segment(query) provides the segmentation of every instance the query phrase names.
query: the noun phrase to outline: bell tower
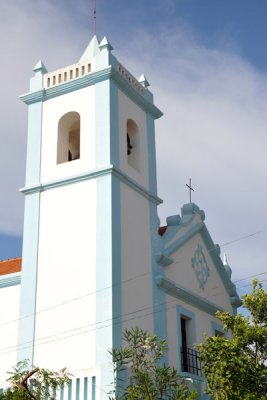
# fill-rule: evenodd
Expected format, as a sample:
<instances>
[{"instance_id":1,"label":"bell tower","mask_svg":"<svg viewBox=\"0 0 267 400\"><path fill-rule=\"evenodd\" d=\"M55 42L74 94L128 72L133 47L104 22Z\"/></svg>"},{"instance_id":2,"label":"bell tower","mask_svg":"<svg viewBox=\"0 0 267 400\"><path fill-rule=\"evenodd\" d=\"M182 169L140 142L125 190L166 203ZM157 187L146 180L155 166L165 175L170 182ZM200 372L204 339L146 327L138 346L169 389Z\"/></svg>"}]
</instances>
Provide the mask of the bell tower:
<instances>
[{"instance_id":1,"label":"bell tower","mask_svg":"<svg viewBox=\"0 0 267 400\"><path fill-rule=\"evenodd\" d=\"M96 399L106 398L112 379L108 349L121 345L122 330L127 326L140 326L155 332L153 285L153 236L158 233L157 206L161 201L157 196L154 121L163 114L153 103L153 95L148 89L149 84L143 74L138 81L114 56L112 47L106 37L99 43L95 35L77 63L49 73L41 61L34 68L35 75L30 82L30 92L20 97L29 107L27 155L26 184L22 191L25 196L24 234L18 360L29 359L34 365L57 369L65 366L77 376L81 370L86 370L95 382ZM141 318L140 310L150 310L145 318Z\"/></svg>"}]
</instances>

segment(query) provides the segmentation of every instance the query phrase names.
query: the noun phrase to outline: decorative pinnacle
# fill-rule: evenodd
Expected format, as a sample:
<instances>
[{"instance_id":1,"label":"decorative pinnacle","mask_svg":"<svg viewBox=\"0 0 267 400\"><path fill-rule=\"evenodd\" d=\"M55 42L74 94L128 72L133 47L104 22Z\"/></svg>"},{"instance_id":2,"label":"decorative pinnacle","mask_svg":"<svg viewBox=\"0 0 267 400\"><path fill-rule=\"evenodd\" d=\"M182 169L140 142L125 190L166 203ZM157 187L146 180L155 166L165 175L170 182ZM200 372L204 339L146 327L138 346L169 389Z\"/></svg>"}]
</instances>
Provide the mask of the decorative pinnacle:
<instances>
[{"instance_id":1,"label":"decorative pinnacle","mask_svg":"<svg viewBox=\"0 0 267 400\"><path fill-rule=\"evenodd\" d=\"M224 258L223 262L224 266L229 278L231 279L232 272L231 267L230 267L228 262L226 253L224 253Z\"/></svg>"},{"instance_id":2,"label":"decorative pinnacle","mask_svg":"<svg viewBox=\"0 0 267 400\"><path fill-rule=\"evenodd\" d=\"M139 77L138 82L145 88L146 88L151 85L149 83L147 80L144 74L143 74Z\"/></svg>"},{"instance_id":3,"label":"decorative pinnacle","mask_svg":"<svg viewBox=\"0 0 267 400\"><path fill-rule=\"evenodd\" d=\"M84 52L79 61L83 61L85 60L94 58L100 51L99 48L99 43L96 35L94 35Z\"/></svg>"},{"instance_id":4,"label":"decorative pinnacle","mask_svg":"<svg viewBox=\"0 0 267 400\"><path fill-rule=\"evenodd\" d=\"M47 73L47 70L45 66L41 60L37 62L37 63L33 69L33 70L35 73L40 72L43 74Z\"/></svg>"},{"instance_id":5,"label":"decorative pinnacle","mask_svg":"<svg viewBox=\"0 0 267 400\"><path fill-rule=\"evenodd\" d=\"M100 50L105 49L109 50L110 51L114 50L113 49L113 48L110 43L106 36L104 36L104 37L101 42L100 41L99 48Z\"/></svg>"},{"instance_id":6,"label":"decorative pinnacle","mask_svg":"<svg viewBox=\"0 0 267 400\"><path fill-rule=\"evenodd\" d=\"M224 252L224 256L223 263L225 265L229 265L227 258L227 254L225 253Z\"/></svg>"}]
</instances>

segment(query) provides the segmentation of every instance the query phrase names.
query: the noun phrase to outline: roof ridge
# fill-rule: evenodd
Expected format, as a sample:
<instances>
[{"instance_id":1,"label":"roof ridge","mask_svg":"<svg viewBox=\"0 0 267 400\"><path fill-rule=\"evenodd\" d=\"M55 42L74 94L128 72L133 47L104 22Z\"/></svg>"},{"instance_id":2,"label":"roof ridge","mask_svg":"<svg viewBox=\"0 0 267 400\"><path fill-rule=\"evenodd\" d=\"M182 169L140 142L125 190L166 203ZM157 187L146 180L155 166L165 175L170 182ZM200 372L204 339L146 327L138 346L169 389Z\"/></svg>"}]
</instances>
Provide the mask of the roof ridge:
<instances>
[{"instance_id":1,"label":"roof ridge","mask_svg":"<svg viewBox=\"0 0 267 400\"><path fill-rule=\"evenodd\" d=\"M0 260L0 263L4 263L5 262L17 260L22 259L22 256L18 257L15 257L6 259Z\"/></svg>"}]
</instances>

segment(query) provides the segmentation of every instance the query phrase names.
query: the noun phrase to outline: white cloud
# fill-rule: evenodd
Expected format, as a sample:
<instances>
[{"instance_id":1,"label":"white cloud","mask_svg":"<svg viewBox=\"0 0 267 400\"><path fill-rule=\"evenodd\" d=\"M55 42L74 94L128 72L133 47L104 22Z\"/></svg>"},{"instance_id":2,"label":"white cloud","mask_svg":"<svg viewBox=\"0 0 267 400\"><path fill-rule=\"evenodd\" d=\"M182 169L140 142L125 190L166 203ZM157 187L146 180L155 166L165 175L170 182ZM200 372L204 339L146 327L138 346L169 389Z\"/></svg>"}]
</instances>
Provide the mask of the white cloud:
<instances>
[{"instance_id":1,"label":"white cloud","mask_svg":"<svg viewBox=\"0 0 267 400\"><path fill-rule=\"evenodd\" d=\"M178 213L182 204L188 201L188 193L185 186L190 176L195 190L192 200L205 210L207 216L206 221L214 240L222 244L267 227L266 189L265 185L267 137L267 74L259 71L245 60L225 48L207 49L192 34L172 30L158 34L156 42L153 35L142 32L142 40L132 41L131 48L127 49L127 61L138 74L144 70L155 94L156 102L165 114L157 123L157 149L159 194L166 203L159 209L163 224L165 216ZM252 267L255 274L265 270L265 245L267 232L252 238L221 248L228 253L234 270L234 278L249 275ZM138 48L137 57L133 50ZM235 47L229 44L228 49Z\"/></svg>"},{"instance_id":2,"label":"white cloud","mask_svg":"<svg viewBox=\"0 0 267 400\"><path fill-rule=\"evenodd\" d=\"M38 60L43 57L46 65L52 69L75 61L82 51L77 44L80 38L81 31L76 32L71 22L70 16L51 2L38 2L26 1L14 0L10 2L0 2L1 23L0 34L2 92L1 111L1 122L0 171L0 180L2 187L2 195L0 199L0 231L11 234L18 234L22 233L23 215L23 196L17 190L24 185L27 124L27 110L25 105L18 100L18 96L28 91L28 81L32 74L32 69Z\"/></svg>"}]
</instances>

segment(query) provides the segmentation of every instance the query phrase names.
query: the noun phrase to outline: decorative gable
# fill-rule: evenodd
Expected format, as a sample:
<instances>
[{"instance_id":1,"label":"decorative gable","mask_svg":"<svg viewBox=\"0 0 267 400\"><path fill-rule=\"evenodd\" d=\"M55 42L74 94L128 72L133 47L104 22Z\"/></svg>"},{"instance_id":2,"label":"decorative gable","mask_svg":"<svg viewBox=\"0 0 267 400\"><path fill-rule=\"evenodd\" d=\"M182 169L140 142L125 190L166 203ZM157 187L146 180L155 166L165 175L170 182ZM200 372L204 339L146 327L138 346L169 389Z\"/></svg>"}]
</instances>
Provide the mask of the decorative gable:
<instances>
[{"instance_id":1,"label":"decorative gable","mask_svg":"<svg viewBox=\"0 0 267 400\"><path fill-rule=\"evenodd\" d=\"M177 215L173 216L167 218L167 227L159 231L161 238L161 249L157 252L156 257L158 264L162 266L162 275L157 276L157 285L167 293L174 297L178 298L195 306L200 305L202 310L214 315L217 310L225 310L236 313L236 308L242 304L237 294L235 285L231 281L228 269L224 265L220 256L220 247L213 242L204 222L205 216L204 212L198 208L195 204L191 203L183 206L181 216Z\"/></svg>"}]
</instances>

